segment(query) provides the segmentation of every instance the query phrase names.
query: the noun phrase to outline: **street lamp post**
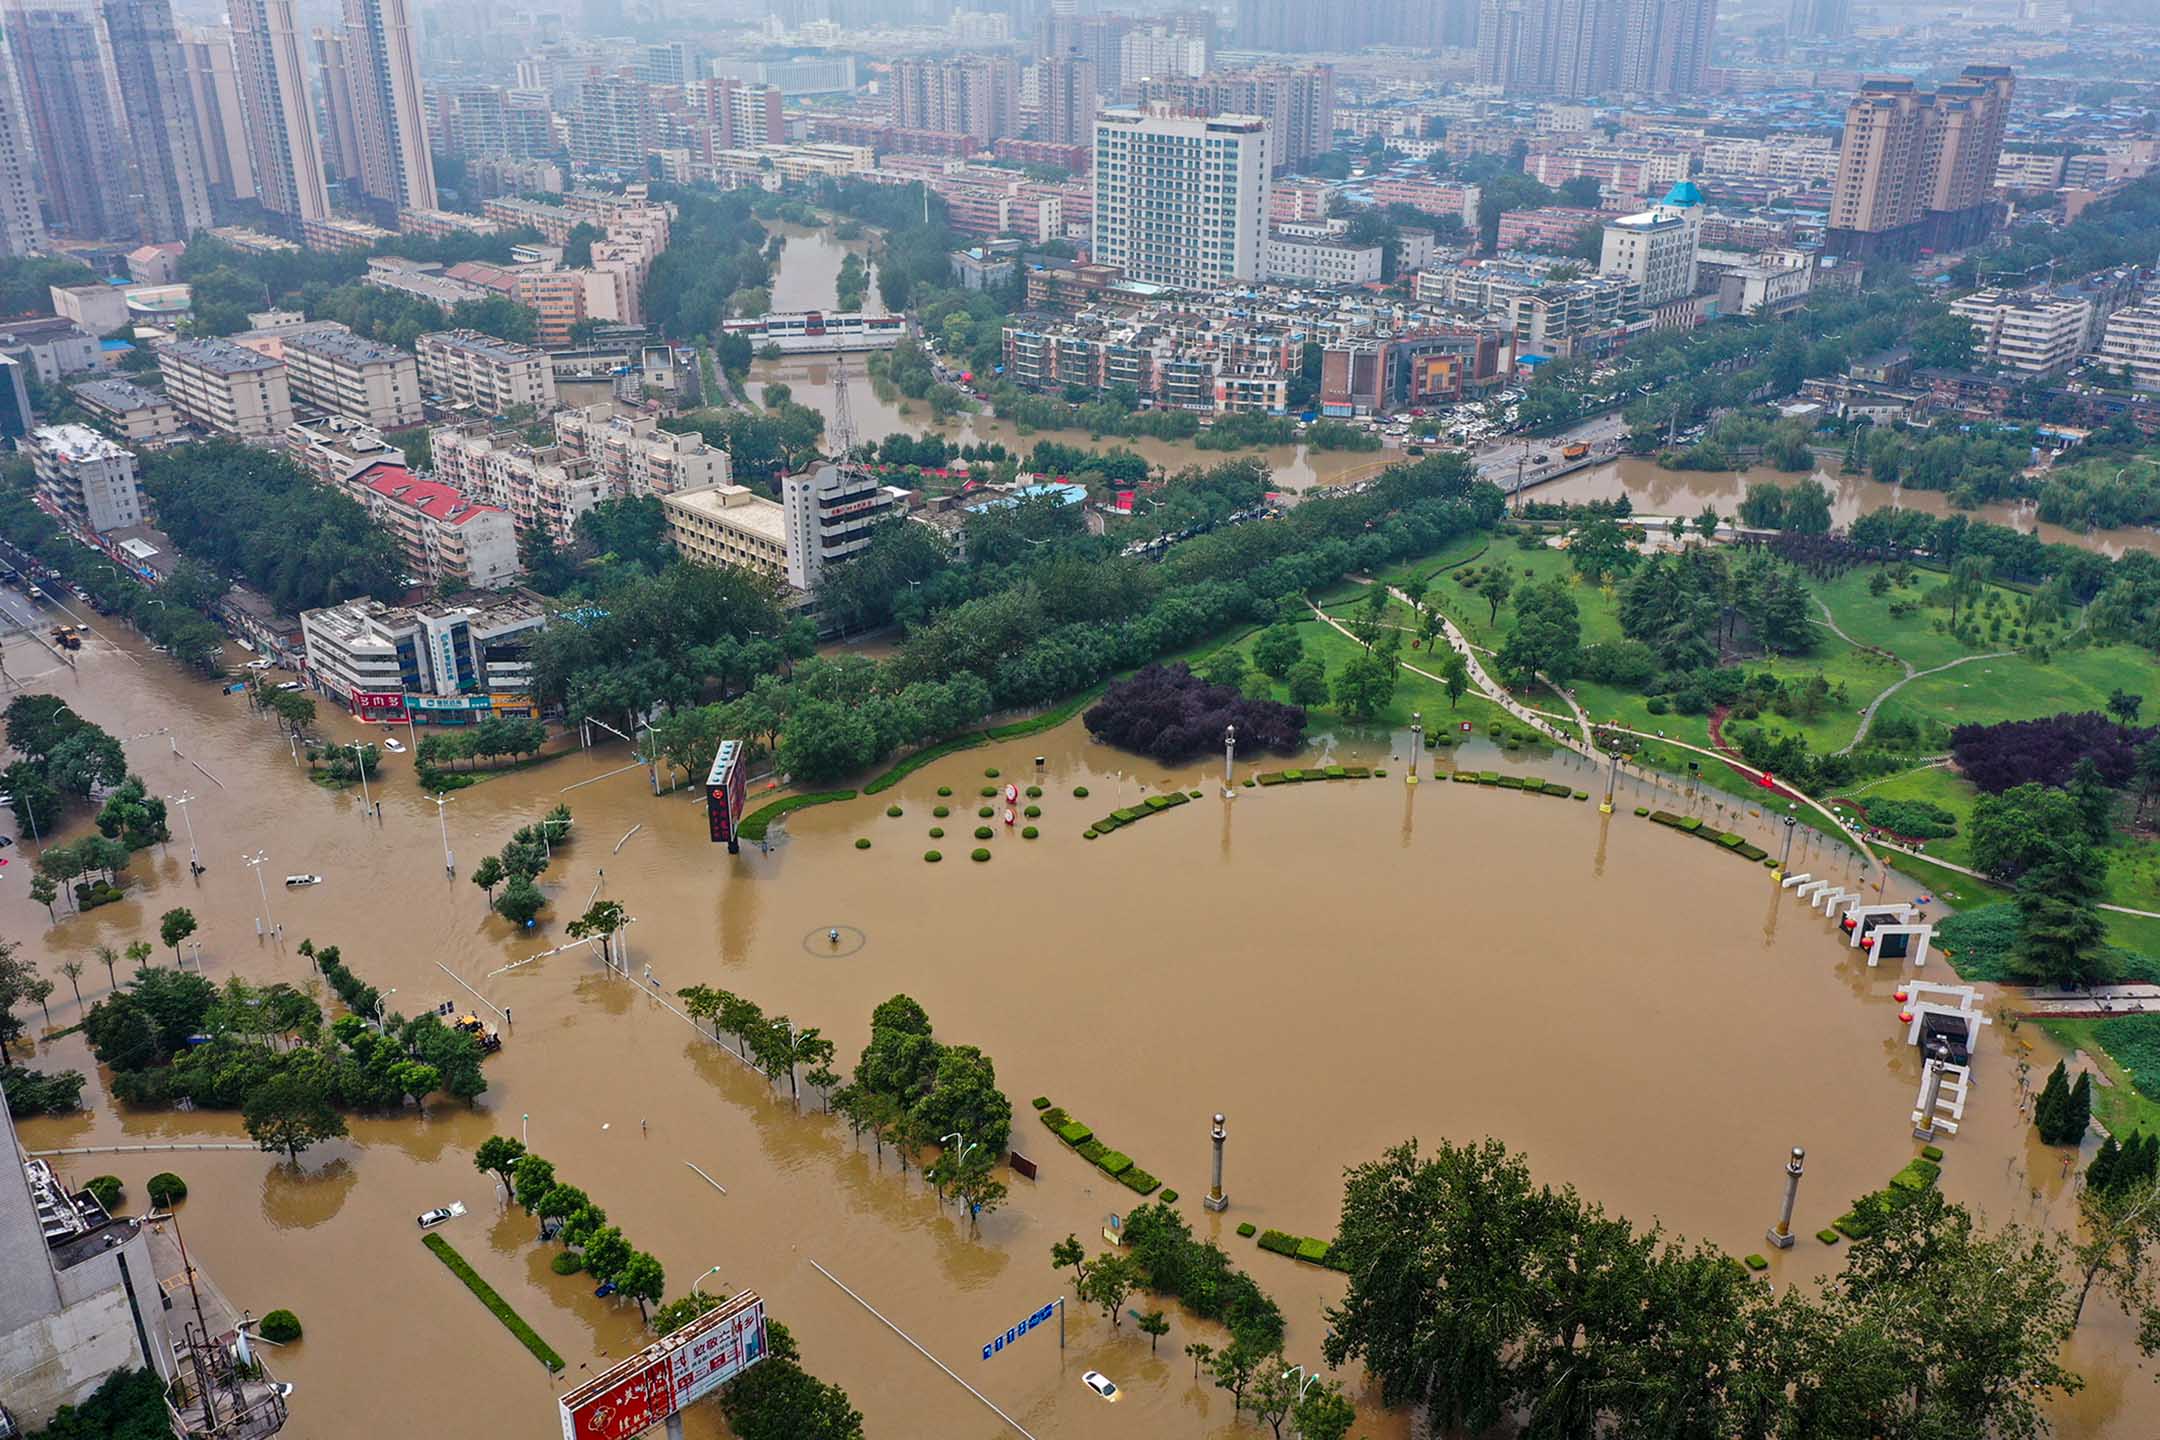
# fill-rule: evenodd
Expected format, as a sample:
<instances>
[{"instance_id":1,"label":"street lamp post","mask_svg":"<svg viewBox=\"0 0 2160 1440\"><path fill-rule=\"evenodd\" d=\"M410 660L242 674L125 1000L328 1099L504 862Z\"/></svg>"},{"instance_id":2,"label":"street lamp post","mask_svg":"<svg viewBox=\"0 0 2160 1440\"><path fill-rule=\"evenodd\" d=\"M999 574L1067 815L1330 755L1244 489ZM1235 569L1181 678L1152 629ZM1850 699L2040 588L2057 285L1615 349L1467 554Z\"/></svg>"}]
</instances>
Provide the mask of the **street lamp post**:
<instances>
[{"instance_id":1,"label":"street lamp post","mask_svg":"<svg viewBox=\"0 0 2160 1440\"><path fill-rule=\"evenodd\" d=\"M521 1113L521 1145L529 1144L529 1113Z\"/></svg>"},{"instance_id":2,"label":"street lamp post","mask_svg":"<svg viewBox=\"0 0 2160 1440\"><path fill-rule=\"evenodd\" d=\"M392 987L379 995L376 1010L376 1018L379 1032L386 1031L386 1003L388 998L396 993L396 987Z\"/></svg>"},{"instance_id":3,"label":"street lamp post","mask_svg":"<svg viewBox=\"0 0 2160 1440\"><path fill-rule=\"evenodd\" d=\"M1415 784L1419 782L1419 769L1423 742L1424 730L1421 711L1412 711L1410 758L1406 783Z\"/></svg>"},{"instance_id":4,"label":"street lamp post","mask_svg":"<svg viewBox=\"0 0 2160 1440\"><path fill-rule=\"evenodd\" d=\"M187 808L196 798L190 791L184 791L167 799L180 810L189 835L191 872L197 869L198 853L195 835L193 831L191 814Z\"/></svg>"},{"instance_id":5,"label":"street lamp post","mask_svg":"<svg viewBox=\"0 0 2160 1440\"><path fill-rule=\"evenodd\" d=\"M1781 818L1785 830L1784 843L1777 871L1778 876L1781 880L1787 868L1795 831L1798 823L1796 817L1790 815Z\"/></svg>"},{"instance_id":6,"label":"street lamp post","mask_svg":"<svg viewBox=\"0 0 2160 1440\"><path fill-rule=\"evenodd\" d=\"M695 1280L690 1288L692 1293L698 1293L703 1280L720 1272L722 1267L717 1264L710 1267Z\"/></svg>"},{"instance_id":7,"label":"street lamp post","mask_svg":"<svg viewBox=\"0 0 2160 1440\"><path fill-rule=\"evenodd\" d=\"M1223 792L1226 798L1234 795L1234 763L1236 740L1235 725L1226 725L1224 759Z\"/></svg>"},{"instance_id":8,"label":"street lamp post","mask_svg":"<svg viewBox=\"0 0 2160 1440\"><path fill-rule=\"evenodd\" d=\"M1223 1187L1223 1155L1227 1136L1224 1115L1218 1112L1213 1118L1213 1127L1211 1132L1212 1150L1212 1183L1210 1192L1201 1200L1205 1209L1218 1213L1226 1210L1228 1203Z\"/></svg>"},{"instance_id":9,"label":"street lamp post","mask_svg":"<svg viewBox=\"0 0 2160 1440\"><path fill-rule=\"evenodd\" d=\"M356 764L363 790L363 819L372 814L373 806L367 780L367 772L363 742L356 741L347 746L354 752Z\"/></svg>"},{"instance_id":10,"label":"street lamp post","mask_svg":"<svg viewBox=\"0 0 2160 1440\"><path fill-rule=\"evenodd\" d=\"M441 829L444 863L447 877L454 877L454 856L447 839L446 806L450 798L448 794L440 792L430 797L438 807L438 816Z\"/></svg>"},{"instance_id":11,"label":"street lamp post","mask_svg":"<svg viewBox=\"0 0 2160 1440\"><path fill-rule=\"evenodd\" d=\"M1785 1172L1787 1177L1780 1218L1776 1226L1767 1232L1766 1238L1773 1247L1789 1250L1795 1242L1791 1227L1799 1183L1804 1169L1804 1148L1794 1145Z\"/></svg>"},{"instance_id":12,"label":"street lamp post","mask_svg":"<svg viewBox=\"0 0 2160 1440\"><path fill-rule=\"evenodd\" d=\"M267 859L266 852L259 850L252 856L243 854L243 861L255 871L264 914L257 918L257 932L259 937L266 933L275 934L274 922L267 897L267 888L261 868Z\"/></svg>"},{"instance_id":13,"label":"street lamp post","mask_svg":"<svg viewBox=\"0 0 2160 1440\"><path fill-rule=\"evenodd\" d=\"M567 825L571 822L568 816L560 819L544 819L540 822L539 827L543 840L544 853L551 864L552 862L552 851L548 836L548 827L553 824L559 823Z\"/></svg>"}]
</instances>

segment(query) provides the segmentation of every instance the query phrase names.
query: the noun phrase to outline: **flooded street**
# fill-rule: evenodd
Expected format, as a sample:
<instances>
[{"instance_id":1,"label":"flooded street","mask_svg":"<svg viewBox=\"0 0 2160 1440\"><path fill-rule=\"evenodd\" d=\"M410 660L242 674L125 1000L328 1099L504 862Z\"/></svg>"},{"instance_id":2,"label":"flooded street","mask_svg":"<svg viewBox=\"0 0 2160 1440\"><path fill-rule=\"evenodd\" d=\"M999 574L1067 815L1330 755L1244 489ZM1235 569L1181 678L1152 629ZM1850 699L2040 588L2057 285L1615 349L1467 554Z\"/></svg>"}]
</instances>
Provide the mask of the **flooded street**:
<instances>
[{"instance_id":1,"label":"flooded street","mask_svg":"<svg viewBox=\"0 0 2160 1440\"><path fill-rule=\"evenodd\" d=\"M1532 501L1586 501L1628 495L1640 514L1694 516L1708 503L1730 520L1749 487L1769 481L1787 486L1807 477L1760 467L1739 473L1665 470L1649 458L1623 458L1523 492ZM2032 504L2000 501L1960 512L1946 493L1886 485L1869 478L1819 470L1813 476L1830 491L1833 524L1841 528L1868 512L1885 507L1916 510L1935 516L1963 513L1974 519L2037 534L2044 542L2078 544L2116 558L2129 549L2160 550L2160 531L2145 529L2077 531L2038 521Z\"/></svg>"},{"instance_id":2,"label":"flooded street","mask_svg":"<svg viewBox=\"0 0 2160 1440\"><path fill-rule=\"evenodd\" d=\"M188 808L208 874L189 878L184 840L134 861L129 900L48 928L19 858L0 885L0 926L38 951L46 973L79 956L86 1002L107 990L91 948L149 936L167 907L195 909L209 978L309 980L298 939L341 945L346 963L409 1014L466 994L440 965L515 1016L477 1109L440 1097L425 1114L371 1118L290 1166L247 1150L68 1157L72 1176L183 1174L187 1240L238 1306L296 1310L308 1336L273 1362L296 1385L294 1434L324 1440L380 1434L391 1380L402 1434L554 1434L553 1396L636 1345L638 1310L550 1272L528 1216L502 1207L470 1155L488 1134L521 1132L667 1268L671 1296L716 1264L720 1287L756 1287L799 1338L808 1367L846 1388L875 1436L1004 1436L1006 1425L817 1273L820 1262L1038 1436L1243 1435L1222 1392L1193 1384L1185 1343L1222 1340L1175 1309L1163 1346L1075 1307L1065 1353L1046 1332L985 1363L981 1343L1063 1291L1047 1249L1069 1232L1090 1240L1135 1198L1064 1149L1032 1118L1028 1097L1047 1095L1183 1194L1177 1208L1283 1304L1291 1362L1314 1364L1339 1276L1259 1251L1236 1223L1331 1236L1343 1169L1404 1138L1498 1136L1614 1211L1747 1254L1774 1218L1787 1148L1808 1147L1794 1249L1771 1259L1778 1284L1835 1270L1843 1254L1806 1238L1904 1163L1919 1064L1896 1022L1895 970L1869 971L1822 917L1773 887L1766 871L1643 821L1585 804L1447 783L1405 787L1381 737L1345 738L1340 754L1389 766L1388 779L1242 790L1225 802L1204 767L1174 773L1090 743L1080 726L944 758L876 797L796 813L767 855L712 846L694 790L656 798L620 747L562 758L454 793L445 816L459 875L445 879L438 817L403 756L386 756L380 827L293 767L272 723L125 640L94 640L73 677L21 637L7 643L7 670L125 737L166 725L128 750L153 790L197 796ZM979 1233L805 1094L801 1107L582 950L491 973L553 946L596 889L628 907L631 973L728 988L837 1041L843 1071L861 1050L872 1006L900 991L923 1003L943 1041L981 1045L1016 1107L1013 1145L1042 1164ZM2043 1038L1984 1032L1973 1105L1944 1165L1944 1189L1996 1218L2064 1223L2072 1205L2057 1165L2016 1115L2013 1045L2031 1039L2036 1074L2055 1062ZM2118 1311L2095 1304L2070 1358L2090 1387L2057 1416L2065 1435L2148 1436L2160 1411ZM88 1114L23 1123L29 1147L245 1140L236 1114L117 1111L78 1036L35 1062L93 1072ZM474 862L561 798L577 818L543 883L552 903L535 934L515 935L465 877ZM472 1211L443 1232L570 1363L554 1382L415 1241L415 1214L459 1199ZM987 865L965 859L986 767L1025 786L1043 756L1040 840L997 828ZM1200 801L1090 842L1081 831L1144 784L1201 790ZM1205 1214L1208 1115L1228 1113L1227 1215ZM1520 759L1466 745L1465 766L1534 769L1592 789L1591 772L1560 758ZM262 849L281 946L255 938L262 897L241 856ZM1367 1408L1358 1433L1401 1438L1405 1421ZM1091 1367L1125 1388L1108 1406L1078 1384ZM1795 859L1830 875L1851 863L1813 847ZM321 872L322 886L285 893L275 876ZM52 1004L58 1027L78 1018L64 981ZM824 935L836 925L863 937L836 955ZM326 710L326 739L361 730Z\"/></svg>"}]
</instances>

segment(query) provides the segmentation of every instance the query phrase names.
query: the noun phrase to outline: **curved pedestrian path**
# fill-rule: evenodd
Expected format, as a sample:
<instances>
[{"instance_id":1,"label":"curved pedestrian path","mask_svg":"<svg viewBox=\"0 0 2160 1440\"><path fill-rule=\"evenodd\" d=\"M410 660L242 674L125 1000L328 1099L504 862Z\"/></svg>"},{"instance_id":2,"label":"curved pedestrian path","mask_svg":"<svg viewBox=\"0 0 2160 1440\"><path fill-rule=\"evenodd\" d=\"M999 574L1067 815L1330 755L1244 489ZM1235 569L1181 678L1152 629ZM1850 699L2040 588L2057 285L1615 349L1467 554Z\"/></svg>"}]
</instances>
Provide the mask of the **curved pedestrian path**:
<instances>
[{"instance_id":1,"label":"curved pedestrian path","mask_svg":"<svg viewBox=\"0 0 2160 1440\"><path fill-rule=\"evenodd\" d=\"M1477 652L1448 615L1436 610L1449 645L1465 659L1468 676L1481 695L1538 733L1557 744L1596 762L1607 758L1588 741L1596 731L1573 697L1560 687L1553 686L1575 712L1577 723L1584 727L1581 741L1564 731L1547 712L1537 711L1521 703L1486 671ZM1856 847L1870 864L1880 866L1882 862L1864 839L1852 833L1835 813L1819 801L1756 768L1707 748L1616 725L1600 728L1703 755L1758 780L1769 780L1824 817L1838 834ZM1316 617L1358 644L1355 634L1308 598L1306 602ZM1400 667L1435 683L1445 684L1441 677L1405 659L1398 659ZM1391 585L1388 593L1410 605L1409 596Z\"/></svg>"}]
</instances>

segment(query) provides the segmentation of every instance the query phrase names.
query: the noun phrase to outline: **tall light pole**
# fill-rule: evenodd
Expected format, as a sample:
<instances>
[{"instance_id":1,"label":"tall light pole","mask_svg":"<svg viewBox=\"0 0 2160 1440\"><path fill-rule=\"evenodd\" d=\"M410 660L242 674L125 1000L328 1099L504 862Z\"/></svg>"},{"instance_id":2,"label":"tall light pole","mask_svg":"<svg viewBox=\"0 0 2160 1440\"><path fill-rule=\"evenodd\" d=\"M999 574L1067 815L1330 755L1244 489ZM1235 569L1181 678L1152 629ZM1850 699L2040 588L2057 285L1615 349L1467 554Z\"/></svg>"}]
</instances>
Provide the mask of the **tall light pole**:
<instances>
[{"instance_id":1,"label":"tall light pole","mask_svg":"<svg viewBox=\"0 0 2160 1440\"><path fill-rule=\"evenodd\" d=\"M529 1145L529 1113L521 1113L521 1145Z\"/></svg>"},{"instance_id":2,"label":"tall light pole","mask_svg":"<svg viewBox=\"0 0 2160 1440\"><path fill-rule=\"evenodd\" d=\"M367 781L366 763L363 742L351 742L347 748L353 750L363 790L363 817L371 816L373 807Z\"/></svg>"},{"instance_id":3,"label":"tall light pole","mask_svg":"<svg viewBox=\"0 0 2160 1440\"><path fill-rule=\"evenodd\" d=\"M257 917L257 932L259 937L267 932L274 933L274 926L267 897L267 889L261 868L267 859L266 852L259 850L252 856L243 854L243 860L256 874L264 915Z\"/></svg>"},{"instance_id":4,"label":"tall light pole","mask_svg":"<svg viewBox=\"0 0 2160 1440\"><path fill-rule=\"evenodd\" d=\"M1804 1148L1794 1145L1785 1172L1787 1177L1780 1218L1776 1226L1767 1232L1766 1239L1773 1247L1789 1250L1795 1242L1791 1227L1799 1183L1804 1170Z\"/></svg>"},{"instance_id":5,"label":"tall light pole","mask_svg":"<svg viewBox=\"0 0 2160 1440\"><path fill-rule=\"evenodd\" d=\"M190 840L190 855L191 873L197 868L198 852L195 835L193 831L191 814L187 808L196 798L191 792L183 790L179 795L168 797L170 803L180 809Z\"/></svg>"},{"instance_id":6,"label":"tall light pole","mask_svg":"<svg viewBox=\"0 0 2160 1440\"><path fill-rule=\"evenodd\" d=\"M1227 1210L1228 1200L1223 1188L1223 1154L1227 1136L1224 1114L1218 1113L1213 1116L1213 1127L1211 1132L1212 1150L1212 1183L1210 1192L1202 1200L1204 1208L1212 1212L1221 1212Z\"/></svg>"},{"instance_id":7,"label":"tall light pole","mask_svg":"<svg viewBox=\"0 0 2160 1440\"><path fill-rule=\"evenodd\" d=\"M1223 792L1226 798L1234 796L1234 763L1236 740L1235 725L1226 725L1224 759Z\"/></svg>"},{"instance_id":8,"label":"tall light pole","mask_svg":"<svg viewBox=\"0 0 2160 1440\"><path fill-rule=\"evenodd\" d=\"M713 1275L720 1273L722 1266L715 1264L709 1268L693 1281L691 1288L691 1293L698 1293L703 1280Z\"/></svg>"},{"instance_id":9,"label":"tall light pole","mask_svg":"<svg viewBox=\"0 0 2160 1440\"><path fill-rule=\"evenodd\" d=\"M445 807L451 797L446 793L439 792L430 797L437 806L442 838L443 854L446 876L454 878L454 856L447 839L447 827Z\"/></svg>"},{"instance_id":10,"label":"tall light pole","mask_svg":"<svg viewBox=\"0 0 2160 1440\"><path fill-rule=\"evenodd\" d=\"M1410 758L1406 784L1419 784L1419 768L1423 743L1424 730L1421 711L1412 711Z\"/></svg>"},{"instance_id":11,"label":"tall light pole","mask_svg":"<svg viewBox=\"0 0 2160 1440\"><path fill-rule=\"evenodd\" d=\"M379 994L376 1012L376 1018L379 1031L386 1031L386 1007L387 999L396 993L396 986Z\"/></svg>"},{"instance_id":12,"label":"tall light pole","mask_svg":"<svg viewBox=\"0 0 2160 1440\"><path fill-rule=\"evenodd\" d=\"M955 1162L955 1169L965 1164L966 1156L975 1148L980 1148L980 1142L967 1141L962 1144ZM939 1144L944 1146L963 1141L963 1136L957 1131L939 1138Z\"/></svg>"}]
</instances>

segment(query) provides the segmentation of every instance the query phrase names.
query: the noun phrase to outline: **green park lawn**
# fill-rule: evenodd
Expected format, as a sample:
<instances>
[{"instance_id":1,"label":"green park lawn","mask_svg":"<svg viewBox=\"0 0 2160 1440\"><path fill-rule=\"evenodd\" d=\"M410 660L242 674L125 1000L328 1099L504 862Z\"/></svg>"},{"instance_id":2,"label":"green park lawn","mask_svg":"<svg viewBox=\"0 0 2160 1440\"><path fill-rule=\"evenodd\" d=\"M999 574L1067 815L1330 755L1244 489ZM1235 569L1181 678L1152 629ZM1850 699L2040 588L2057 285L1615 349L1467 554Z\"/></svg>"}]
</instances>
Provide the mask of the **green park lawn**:
<instances>
[{"instance_id":1,"label":"green park lawn","mask_svg":"<svg viewBox=\"0 0 2160 1440\"><path fill-rule=\"evenodd\" d=\"M1970 655L2014 648L2010 639L1970 647L1946 630L1937 631L1935 621L1949 619L1946 606L1928 604L1923 597L1947 583L1940 576L1916 570L1917 584L1901 589L1893 588L1880 597L1870 593L1869 584L1878 567L1859 567L1828 581L1809 581L1809 588L1828 606L1840 627L1856 641L1888 650L1923 671ZM2007 606L2019 604L2023 597L2002 587L1991 587ZM1899 602L1918 605L1909 615L1893 616L1890 607Z\"/></svg>"},{"instance_id":2,"label":"green park lawn","mask_svg":"<svg viewBox=\"0 0 2160 1440\"><path fill-rule=\"evenodd\" d=\"M2128 1021L2151 1022L2155 1017L2120 1017L2108 1020L2080 1019L2042 1021L2040 1027L2067 1048L2084 1050L2112 1083L2093 1088L2093 1114L2112 1133L2120 1138L2136 1131L2160 1132L2160 1105L2136 1088L2132 1070L2110 1046L2111 1041L2121 1046L2128 1037L2120 1032ZM2035 1074L2036 1081L2045 1077Z\"/></svg>"},{"instance_id":3,"label":"green park lawn","mask_svg":"<svg viewBox=\"0 0 2160 1440\"><path fill-rule=\"evenodd\" d=\"M1883 711L1920 720L1936 719L1952 725L2038 718L2060 713L2103 710L2108 696L2117 688L2144 695L2154 688L2155 672L2150 654L2129 645L2094 645L2056 649L2044 665L2028 654L1978 661L1913 681L1887 703Z\"/></svg>"},{"instance_id":4,"label":"green park lawn","mask_svg":"<svg viewBox=\"0 0 2160 1440\"><path fill-rule=\"evenodd\" d=\"M1928 840L1925 852L1956 865L1972 865L1969 833L1971 808L1978 792L1975 787L1948 768L1936 766L1912 769L1849 788L1842 793L1864 804L1879 799L1924 801L1940 806L1958 816L1958 834L1948 837Z\"/></svg>"},{"instance_id":5,"label":"green park lawn","mask_svg":"<svg viewBox=\"0 0 2160 1440\"><path fill-rule=\"evenodd\" d=\"M1309 708L1309 732L1349 729L1404 729L1410 724L1412 711L1421 711L1430 732L1469 721L1481 735L1492 720L1509 720L1504 711L1470 689L1452 707L1443 685L1410 671L1400 669L1395 692L1388 706L1370 721L1351 721L1329 704ZM1331 680L1362 648L1353 640L1314 618L1295 625L1306 655L1321 659ZM1438 673L1438 665L1422 650L1411 651L1406 646L1397 659ZM1231 642L1249 661L1258 630ZM1287 701L1286 687L1280 682L1272 682L1273 698Z\"/></svg>"}]
</instances>

